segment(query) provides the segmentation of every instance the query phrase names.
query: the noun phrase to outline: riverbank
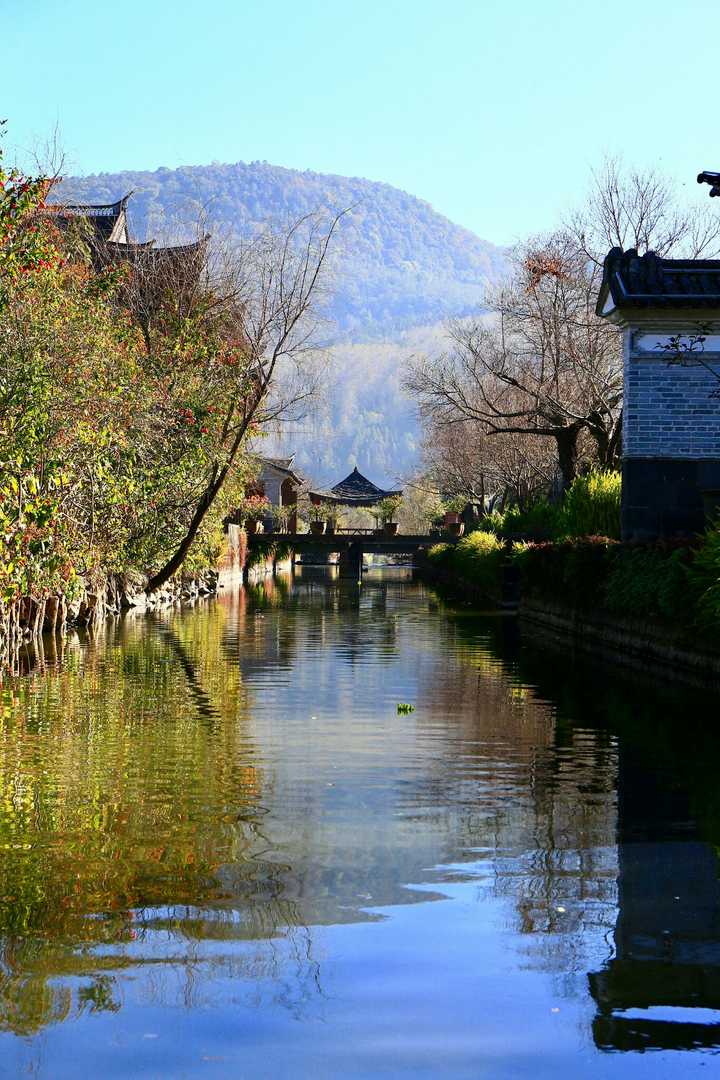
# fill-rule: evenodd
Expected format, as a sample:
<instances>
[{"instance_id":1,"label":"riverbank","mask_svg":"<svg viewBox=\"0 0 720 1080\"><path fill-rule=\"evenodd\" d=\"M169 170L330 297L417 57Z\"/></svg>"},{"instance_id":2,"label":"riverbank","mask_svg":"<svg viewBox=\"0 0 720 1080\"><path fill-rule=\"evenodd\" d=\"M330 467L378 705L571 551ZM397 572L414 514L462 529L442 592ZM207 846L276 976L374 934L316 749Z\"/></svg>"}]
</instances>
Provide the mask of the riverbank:
<instances>
[{"instance_id":1,"label":"riverbank","mask_svg":"<svg viewBox=\"0 0 720 1080\"><path fill-rule=\"evenodd\" d=\"M22 649L46 636L61 636L71 629L97 627L104 620L132 611L140 613L156 611L217 594L218 589L241 583L246 570L247 546L245 531L233 524L226 528L224 548L215 566L179 573L158 590L148 591L149 576L136 570L119 573L96 573L93 578L77 578L66 591L37 596L22 597L0 608L0 668L14 669L16 659Z\"/></svg>"},{"instance_id":2,"label":"riverbank","mask_svg":"<svg viewBox=\"0 0 720 1080\"><path fill-rule=\"evenodd\" d=\"M613 656L624 663L669 667L677 674L705 681L720 681L720 632L717 609L720 574L713 535L682 543L626 544L600 537L540 543L508 543L489 533L477 532L464 539L455 549L441 544L432 549L421 569L422 577L481 607L491 606L515 611L520 619L553 637L572 641L574 648Z\"/></svg>"},{"instance_id":3,"label":"riverbank","mask_svg":"<svg viewBox=\"0 0 720 1080\"><path fill-rule=\"evenodd\" d=\"M221 583L222 571L209 569L198 573L178 575L158 591L147 592L147 577L138 573L112 574L97 577L95 581L78 581L71 592L38 597L29 596L21 598L5 608L0 623L0 665L8 664L21 647L45 635L61 635L73 628L94 626L106 619L130 611L153 611L215 594Z\"/></svg>"}]
</instances>

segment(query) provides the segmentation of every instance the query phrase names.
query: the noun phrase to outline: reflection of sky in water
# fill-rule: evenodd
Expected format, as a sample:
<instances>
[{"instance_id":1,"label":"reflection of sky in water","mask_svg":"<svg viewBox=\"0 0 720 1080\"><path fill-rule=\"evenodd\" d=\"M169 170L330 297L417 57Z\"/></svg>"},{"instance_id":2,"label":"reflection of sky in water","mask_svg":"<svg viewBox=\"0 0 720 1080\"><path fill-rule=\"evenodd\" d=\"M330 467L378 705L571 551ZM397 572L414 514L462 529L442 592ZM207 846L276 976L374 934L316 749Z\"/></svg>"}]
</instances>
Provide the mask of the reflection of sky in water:
<instances>
[{"instance_id":1,"label":"reflection of sky in water","mask_svg":"<svg viewBox=\"0 0 720 1080\"><path fill-rule=\"evenodd\" d=\"M675 714L686 717L689 697L662 696L666 736L658 735L658 701L644 684L602 672L565 670L551 653L517 652L509 622L444 612L431 595L397 575L368 575L361 589L307 571L280 590L270 582L186 614L128 621L95 643L70 641L54 670L12 683L0 754L0 1009L0 1075L108 1076L683 1076L712 1062L720 933L711 837L716 809L702 795L703 745L694 744L695 806L678 765ZM690 1001L647 1001L659 986L657 962L679 976ZM686 894L676 911L664 895L675 871L674 889ZM400 701L416 706L409 715L396 714Z\"/></svg>"}]
</instances>

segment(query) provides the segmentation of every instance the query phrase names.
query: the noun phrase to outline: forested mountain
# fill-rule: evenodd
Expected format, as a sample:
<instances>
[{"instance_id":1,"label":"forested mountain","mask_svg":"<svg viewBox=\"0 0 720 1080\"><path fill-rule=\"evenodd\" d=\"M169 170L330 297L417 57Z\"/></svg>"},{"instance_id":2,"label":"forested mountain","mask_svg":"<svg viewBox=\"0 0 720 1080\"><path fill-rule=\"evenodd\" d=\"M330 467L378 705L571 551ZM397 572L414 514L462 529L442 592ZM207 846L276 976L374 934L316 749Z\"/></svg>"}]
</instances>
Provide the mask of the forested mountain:
<instances>
[{"instance_id":1,"label":"forested mountain","mask_svg":"<svg viewBox=\"0 0 720 1080\"><path fill-rule=\"evenodd\" d=\"M343 220L334 248L334 282L328 312L336 326L337 361L328 407L285 437L306 465L322 460L321 480L332 478L356 463L384 481L409 470L414 459L417 437L411 404L403 399L399 386L400 369L409 349L408 331L480 310L486 286L503 272L505 252L438 214L428 203L384 183L290 169L258 162L102 174L65 180L61 196L82 202L112 202L132 189L129 213L134 238L175 241L192 237L203 215L210 232L221 237L246 236L270 219L283 224L320 208L353 209Z\"/></svg>"}]
</instances>

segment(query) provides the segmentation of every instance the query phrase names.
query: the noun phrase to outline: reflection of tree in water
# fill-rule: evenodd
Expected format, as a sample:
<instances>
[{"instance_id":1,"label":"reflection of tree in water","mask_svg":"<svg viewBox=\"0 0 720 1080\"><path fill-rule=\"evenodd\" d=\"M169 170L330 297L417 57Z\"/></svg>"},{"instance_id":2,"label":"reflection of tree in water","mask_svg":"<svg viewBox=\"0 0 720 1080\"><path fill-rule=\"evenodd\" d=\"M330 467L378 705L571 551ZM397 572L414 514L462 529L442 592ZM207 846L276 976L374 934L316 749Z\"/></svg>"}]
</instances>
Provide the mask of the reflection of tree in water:
<instances>
[{"instance_id":1,"label":"reflection of tree in water","mask_svg":"<svg viewBox=\"0 0 720 1080\"><path fill-rule=\"evenodd\" d=\"M143 923L146 909L166 912L165 930L188 943L194 931L192 924L171 914L208 904L228 937L258 942L295 926L296 908L283 897L283 869L262 856L270 845L263 831L263 772L247 726L247 706L238 667L224 663L216 609L184 619L171 616L141 623L126 622L104 642L70 650L62 669L46 677L14 681L2 691L7 708L0 743L0 1025L26 1034L77 1011L115 1009L112 973L137 965L193 966L188 959L142 956L142 946L152 941L152 928ZM235 869L232 893L219 870L230 863ZM67 976L83 979L73 1002ZM300 949L289 930L290 949ZM234 916L239 905L244 919Z\"/></svg>"},{"instance_id":2,"label":"reflection of tree in water","mask_svg":"<svg viewBox=\"0 0 720 1080\"><path fill-rule=\"evenodd\" d=\"M720 1047L720 1024L696 1021L692 1009L720 1010L720 787L717 782L716 733L708 718L715 718L716 698L709 693L672 683L665 685L641 674L596 667L580 658L568 672L566 655L530 651L522 657L521 675L536 685L538 693L557 702L557 721L566 731L563 745L579 736L611 749L610 776L617 806L614 856L617 897L614 907L601 915L613 914L606 941L613 955L590 967L589 990L597 1005L592 1037L600 1049L621 1051L676 1050ZM597 777L578 789L579 799L592 803L598 796ZM667 1014L667 1008L684 1009L681 1016ZM569 722L582 716L583 731ZM578 929L583 935L589 927L584 920Z\"/></svg>"},{"instance_id":3,"label":"reflection of tree in water","mask_svg":"<svg viewBox=\"0 0 720 1080\"><path fill-rule=\"evenodd\" d=\"M709 792L714 759L708 737L678 765L679 743L663 735L654 695L619 687L614 698L601 679L555 671L544 653L541 664L495 640L488 623L461 616L449 621L428 616L421 593L381 582L352 586L299 579L275 603L274 583L228 596L189 616L126 621L93 646L68 646L62 665L42 677L14 681L6 688L0 764L0 1024L29 1035L49 1022L121 1008L125 992L152 1004L208 1005L231 976L248 1004L281 1004L298 1016L316 1008L323 987L310 927L382 917L373 908L432 900L447 881L472 879L508 902L527 964L553 973L569 993L587 992L584 973L602 968L602 958L587 954L615 925L617 778L622 819L628 744L635 739L645 770L659 764L689 792L692 770L703 769L700 791L688 814L714 837L720 796ZM402 677L416 690L417 713L396 717L394 692ZM644 693L647 721L639 722L637 703ZM385 660L400 656L403 664L391 669Z\"/></svg>"},{"instance_id":4,"label":"reflection of tree in water","mask_svg":"<svg viewBox=\"0 0 720 1080\"><path fill-rule=\"evenodd\" d=\"M525 940L529 965L562 975L566 991L575 992L574 975L584 971L594 946L613 925L616 895L616 860L615 855L617 750L613 739L603 730L570 726L557 711L557 695L531 686L510 657L504 661L486 621L461 616L452 622L459 666L433 672L421 695L436 728L444 707L446 717L443 738L457 765L451 773L441 766L424 780L421 798L426 807L454 806L460 808L456 837L460 862L487 858L491 872L491 893L509 898L515 912L515 929Z\"/></svg>"}]
</instances>

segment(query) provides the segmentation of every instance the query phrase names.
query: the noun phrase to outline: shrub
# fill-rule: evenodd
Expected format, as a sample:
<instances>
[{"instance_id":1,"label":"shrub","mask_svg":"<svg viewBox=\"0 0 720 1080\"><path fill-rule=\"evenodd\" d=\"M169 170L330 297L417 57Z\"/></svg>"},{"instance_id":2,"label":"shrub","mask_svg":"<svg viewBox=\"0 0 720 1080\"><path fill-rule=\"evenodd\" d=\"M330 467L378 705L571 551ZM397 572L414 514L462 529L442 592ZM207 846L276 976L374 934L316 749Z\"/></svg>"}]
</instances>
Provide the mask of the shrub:
<instances>
[{"instance_id":1,"label":"shrub","mask_svg":"<svg viewBox=\"0 0 720 1080\"><path fill-rule=\"evenodd\" d=\"M687 572L687 579L690 589L691 599L694 603L696 624L701 627L717 629L720 625L720 528L715 526L704 533L703 542L696 552L692 563Z\"/></svg>"},{"instance_id":2,"label":"shrub","mask_svg":"<svg viewBox=\"0 0 720 1080\"><path fill-rule=\"evenodd\" d=\"M501 535L503 530L505 518L505 512L494 510L483 516L480 523L481 530L496 534Z\"/></svg>"},{"instance_id":3,"label":"shrub","mask_svg":"<svg viewBox=\"0 0 720 1080\"><path fill-rule=\"evenodd\" d=\"M542 498L525 509L514 506L504 511L494 511L483 518L481 526L484 530L505 537L521 534L540 541L572 537L604 536L615 539L620 538L621 475L617 472L592 470L574 481L560 507Z\"/></svg>"},{"instance_id":4,"label":"shrub","mask_svg":"<svg viewBox=\"0 0 720 1080\"><path fill-rule=\"evenodd\" d=\"M678 622L691 622L693 607L689 578L692 553L687 547L666 548L654 546L618 547L610 554L607 578L604 589L604 603L608 611L615 614L639 617L654 616Z\"/></svg>"},{"instance_id":5,"label":"shrub","mask_svg":"<svg viewBox=\"0 0 720 1080\"><path fill-rule=\"evenodd\" d=\"M461 539L456 545L446 544L438 544L429 550L428 557L431 563L456 577L460 586L464 582L474 585L490 599L499 598L501 587L501 568L504 557L504 544L495 534L483 531L477 531Z\"/></svg>"},{"instance_id":6,"label":"shrub","mask_svg":"<svg viewBox=\"0 0 720 1080\"><path fill-rule=\"evenodd\" d=\"M503 531L505 535L521 533L536 537L540 539L551 539L559 534L561 522L561 510L544 499L536 502L523 511L514 506L506 512Z\"/></svg>"},{"instance_id":7,"label":"shrub","mask_svg":"<svg viewBox=\"0 0 720 1080\"><path fill-rule=\"evenodd\" d=\"M439 543L432 546L428 552L428 559L435 567L442 567L446 566L454 549L453 545L445 543Z\"/></svg>"},{"instance_id":8,"label":"shrub","mask_svg":"<svg viewBox=\"0 0 720 1080\"><path fill-rule=\"evenodd\" d=\"M577 477L566 494L559 516L558 527L561 534L573 537L592 536L603 536L620 539L621 474L617 472L593 469L583 476Z\"/></svg>"},{"instance_id":9,"label":"shrub","mask_svg":"<svg viewBox=\"0 0 720 1080\"><path fill-rule=\"evenodd\" d=\"M511 557L520 570L523 595L535 594L551 600L558 600L571 606L584 609L602 606L604 598L603 589L607 574L607 564L608 554L616 542L604 537L588 537L580 539L567 539L559 542L519 545L513 547Z\"/></svg>"}]
</instances>

